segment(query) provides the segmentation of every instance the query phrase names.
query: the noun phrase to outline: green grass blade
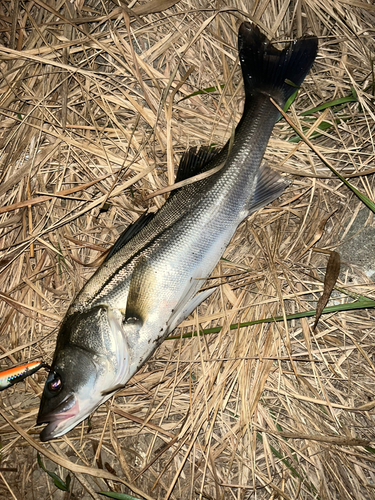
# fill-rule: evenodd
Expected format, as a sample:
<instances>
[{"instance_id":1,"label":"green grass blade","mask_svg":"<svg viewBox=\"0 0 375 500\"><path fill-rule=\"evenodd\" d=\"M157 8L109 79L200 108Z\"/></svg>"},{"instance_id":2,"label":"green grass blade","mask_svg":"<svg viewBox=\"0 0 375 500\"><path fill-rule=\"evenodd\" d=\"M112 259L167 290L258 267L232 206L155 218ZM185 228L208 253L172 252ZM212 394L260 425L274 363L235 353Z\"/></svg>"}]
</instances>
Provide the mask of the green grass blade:
<instances>
[{"instance_id":1,"label":"green grass blade","mask_svg":"<svg viewBox=\"0 0 375 500\"><path fill-rule=\"evenodd\" d=\"M297 471L281 453L269 443L269 446L271 450L273 455L277 458L282 461L291 472L293 476L303 481L303 478ZM263 443L263 439L260 433L257 432L257 438Z\"/></svg>"},{"instance_id":2,"label":"green grass blade","mask_svg":"<svg viewBox=\"0 0 375 500\"><path fill-rule=\"evenodd\" d=\"M298 88L289 98L286 102L283 109L284 109L285 112L287 112L291 105L292 105L296 98L298 93Z\"/></svg>"},{"instance_id":3,"label":"green grass blade","mask_svg":"<svg viewBox=\"0 0 375 500\"><path fill-rule=\"evenodd\" d=\"M317 493L316 489L312 483L308 482L307 476L304 470L305 479L292 465L287 458L283 457L282 453L279 452L275 447L268 443L271 451L273 455L281 461L291 472L292 476L298 479L303 482L307 489L311 492L315 494ZM263 439L260 433L257 432L257 438L263 443ZM320 498L319 496L315 498Z\"/></svg>"},{"instance_id":4,"label":"green grass blade","mask_svg":"<svg viewBox=\"0 0 375 500\"><path fill-rule=\"evenodd\" d=\"M334 168L317 149L310 140L310 139L305 136L302 130L299 129L289 118L280 107L274 100L273 98L270 98L271 101L283 116L287 122L295 131L301 138L317 155L324 164L356 195L367 207L375 213L375 203L371 200L365 195L360 192L353 186L342 176L337 172Z\"/></svg>"},{"instance_id":5,"label":"green grass blade","mask_svg":"<svg viewBox=\"0 0 375 500\"><path fill-rule=\"evenodd\" d=\"M375 307L375 300L368 299L363 297L359 300L354 302L329 306L323 309L322 314L330 314L336 312L371 308ZM284 316L279 316L275 317L267 318L242 323L238 323L230 325L230 330L234 330L236 329L263 323L280 322L284 320ZM311 310L289 315L285 316L287 320L299 319L309 317L313 317L316 313L316 309ZM220 326L199 331L199 335L219 333L223 327ZM198 335L196 331L184 334L182 338L190 338ZM166 340L178 339L182 336L178 335L169 337Z\"/></svg>"},{"instance_id":6,"label":"green grass blade","mask_svg":"<svg viewBox=\"0 0 375 500\"><path fill-rule=\"evenodd\" d=\"M335 125L331 122L322 121L314 132L310 135L310 139L313 139L318 137L322 135L321 131L323 132L328 130L334 126ZM288 139L288 142L295 143L297 143L301 141L300 137L297 135L295 135ZM303 127L303 132L307 132L309 130L308 127Z\"/></svg>"},{"instance_id":7,"label":"green grass blade","mask_svg":"<svg viewBox=\"0 0 375 500\"><path fill-rule=\"evenodd\" d=\"M122 493L112 492L97 492L100 494L108 497L113 499L120 500L140 500L140 499L130 495Z\"/></svg>"},{"instance_id":8,"label":"green grass blade","mask_svg":"<svg viewBox=\"0 0 375 500\"><path fill-rule=\"evenodd\" d=\"M39 453L37 453L37 460L39 465L42 469L44 471L51 477L56 487L62 491L68 492L69 490L70 482L71 480L69 474L67 477L65 482L56 474L46 469L42 461Z\"/></svg>"},{"instance_id":9,"label":"green grass blade","mask_svg":"<svg viewBox=\"0 0 375 500\"><path fill-rule=\"evenodd\" d=\"M365 195L359 191L343 177L332 167L327 163L325 163L342 182L367 206L371 211L375 213L375 203L371 200Z\"/></svg>"},{"instance_id":10,"label":"green grass blade","mask_svg":"<svg viewBox=\"0 0 375 500\"><path fill-rule=\"evenodd\" d=\"M348 121L351 117L346 114L344 115L339 115L337 119L336 119L331 122L323 121L319 124L317 128L308 138L312 139L316 138L322 135L321 131L323 132L328 130L334 126L334 123L339 124L340 122L344 122ZM301 140L297 134L288 139L288 142L297 143ZM303 125L302 130L305 133L309 131L309 127ZM305 122L312 122L314 119L308 118L303 121Z\"/></svg>"},{"instance_id":11,"label":"green grass blade","mask_svg":"<svg viewBox=\"0 0 375 500\"><path fill-rule=\"evenodd\" d=\"M341 106L349 102L357 102L358 100L357 95L354 88L352 86L351 88L351 92L348 96L333 100L325 103L301 113L301 116L307 116L317 112L325 110L325 109L337 106Z\"/></svg>"},{"instance_id":12,"label":"green grass blade","mask_svg":"<svg viewBox=\"0 0 375 500\"><path fill-rule=\"evenodd\" d=\"M289 98L286 102L283 109L285 113L286 112L287 112L295 100L297 96L299 88L296 89L296 90ZM282 118L282 116L281 115L277 121L281 120Z\"/></svg>"},{"instance_id":13,"label":"green grass blade","mask_svg":"<svg viewBox=\"0 0 375 500\"><path fill-rule=\"evenodd\" d=\"M195 96L198 95L210 93L217 91L220 89L222 89L226 86L223 84L222 84L217 87L217 86L210 87L200 90L194 92L184 97L177 102L180 102Z\"/></svg>"}]
</instances>

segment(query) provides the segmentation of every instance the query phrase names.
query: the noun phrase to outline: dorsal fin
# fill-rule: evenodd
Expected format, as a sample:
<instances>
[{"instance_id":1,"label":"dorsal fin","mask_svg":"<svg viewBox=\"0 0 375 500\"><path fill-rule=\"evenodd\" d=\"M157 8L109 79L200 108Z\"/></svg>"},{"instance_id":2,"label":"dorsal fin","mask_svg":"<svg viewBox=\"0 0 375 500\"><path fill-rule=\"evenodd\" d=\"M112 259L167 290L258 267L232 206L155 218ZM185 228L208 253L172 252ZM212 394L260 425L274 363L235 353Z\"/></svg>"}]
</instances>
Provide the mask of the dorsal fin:
<instances>
[{"instance_id":1,"label":"dorsal fin","mask_svg":"<svg viewBox=\"0 0 375 500\"><path fill-rule=\"evenodd\" d=\"M198 174L202 172L204 168L219 152L218 150L213 147L207 146L203 146L198 149L194 147L185 152L182 156L179 165L178 169L176 174L175 183L185 180Z\"/></svg>"},{"instance_id":2,"label":"dorsal fin","mask_svg":"<svg viewBox=\"0 0 375 500\"><path fill-rule=\"evenodd\" d=\"M105 262L121 249L126 244L151 221L155 214L153 213L143 213L138 219L138 220L131 224L123 231L110 250L103 262Z\"/></svg>"}]
</instances>

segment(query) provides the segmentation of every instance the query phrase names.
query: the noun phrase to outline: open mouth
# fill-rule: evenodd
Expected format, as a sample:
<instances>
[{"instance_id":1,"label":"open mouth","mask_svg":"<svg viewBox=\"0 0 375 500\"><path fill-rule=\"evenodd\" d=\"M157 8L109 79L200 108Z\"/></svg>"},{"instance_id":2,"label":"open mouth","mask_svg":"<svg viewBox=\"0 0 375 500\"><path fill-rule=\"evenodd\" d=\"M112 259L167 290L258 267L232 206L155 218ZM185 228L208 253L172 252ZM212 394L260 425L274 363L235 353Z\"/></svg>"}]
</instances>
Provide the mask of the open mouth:
<instances>
[{"instance_id":1,"label":"open mouth","mask_svg":"<svg viewBox=\"0 0 375 500\"><path fill-rule=\"evenodd\" d=\"M40 438L42 442L58 437L66 432L75 425L75 418L79 412L79 408L78 401L73 393L66 398L66 399L62 401L58 407L51 412L43 415L38 414L37 425L45 423L49 424L43 429L40 435Z\"/></svg>"}]
</instances>

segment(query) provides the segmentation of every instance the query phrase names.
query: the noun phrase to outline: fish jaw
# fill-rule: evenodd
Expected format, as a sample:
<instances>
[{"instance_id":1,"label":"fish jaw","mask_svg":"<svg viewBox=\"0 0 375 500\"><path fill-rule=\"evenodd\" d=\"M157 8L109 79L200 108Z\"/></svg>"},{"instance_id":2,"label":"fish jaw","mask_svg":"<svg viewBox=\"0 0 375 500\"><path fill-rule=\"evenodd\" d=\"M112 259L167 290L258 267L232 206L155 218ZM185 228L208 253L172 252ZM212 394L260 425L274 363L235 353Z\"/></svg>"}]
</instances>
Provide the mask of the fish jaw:
<instances>
[{"instance_id":1,"label":"fish jaw","mask_svg":"<svg viewBox=\"0 0 375 500\"><path fill-rule=\"evenodd\" d=\"M37 425L48 424L42 431L40 434L40 441L45 442L62 436L71 430L84 420L89 417L94 410L112 396L115 391L114 391L104 395L101 390L95 397L88 397L81 394L77 396L73 394L65 400L61 406L61 410L59 407L47 414L38 414Z\"/></svg>"},{"instance_id":2,"label":"fish jaw","mask_svg":"<svg viewBox=\"0 0 375 500\"><path fill-rule=\"evenodd\" d=\"M37 421L37 425L40 425L44 423L48 424L43 430L40 435L41 442L44 442L60 436L72 428L76 425L77 416L79 413L79 404L77 399L74 394L70 394L54 411L46 414L39 412Z\"/></svg>"},{"instance_id":3,"label":"fish jaw","mask_svg":"<svg viewBox=\"0 0 375 500\"><path fill-rule=\"evenodd\" d=\"M88 417L94 410L108 399L119 389L118 385L113 387L112 383L106 383L103 379L95 385L95 388L83 387L81 391L77 393L70 392L59 405L55 407L50 411L45 412L45 405L41 405L37 420L37 425L48 424L40 434L41 441L44 442L60 437L72 429ZM107 392L102 390L102 388L112 386Z\"/></svg>"}]
</instances>

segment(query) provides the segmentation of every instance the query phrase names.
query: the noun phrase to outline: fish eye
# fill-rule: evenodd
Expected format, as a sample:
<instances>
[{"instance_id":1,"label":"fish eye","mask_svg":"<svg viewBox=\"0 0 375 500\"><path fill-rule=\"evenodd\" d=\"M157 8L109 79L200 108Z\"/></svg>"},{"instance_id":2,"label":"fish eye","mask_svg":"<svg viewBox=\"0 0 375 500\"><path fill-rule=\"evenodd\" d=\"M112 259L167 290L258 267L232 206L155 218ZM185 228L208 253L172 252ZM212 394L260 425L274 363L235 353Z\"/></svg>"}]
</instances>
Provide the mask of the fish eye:
<instances>
[{"instance_id":1,"label":"fish eye","mask_svg":"<svg viewBox=\"0 0 375 500\"><path fill-rule=\"evenodd\" d=\"M61 378L58 374L54 374L54 378L50 381L47 384L48 389L52 392L57 392L61 390L62 386L62 382Z\"/></svg>"}]
</instances>

